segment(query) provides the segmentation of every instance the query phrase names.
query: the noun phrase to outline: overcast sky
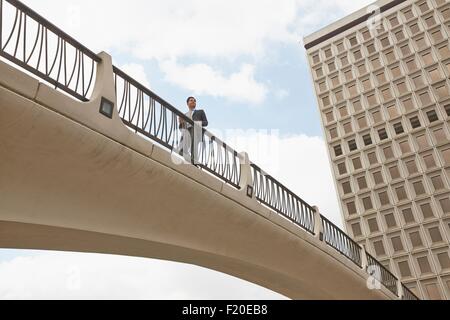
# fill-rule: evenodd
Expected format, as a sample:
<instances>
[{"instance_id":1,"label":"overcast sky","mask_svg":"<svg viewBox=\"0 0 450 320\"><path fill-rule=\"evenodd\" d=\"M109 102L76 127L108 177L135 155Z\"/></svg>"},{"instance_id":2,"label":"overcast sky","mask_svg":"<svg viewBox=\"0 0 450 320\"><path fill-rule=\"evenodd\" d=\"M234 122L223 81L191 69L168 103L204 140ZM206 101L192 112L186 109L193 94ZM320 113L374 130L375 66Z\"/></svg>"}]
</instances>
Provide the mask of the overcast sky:
<instances>
[{"instance_id":1,"label":"overcast sky","mask_svg":"<svg viewBox=\"0 0 450 320\"><path fill-rule=\"evenodd\" d=\"M94 0L22 0L29 6L95 52L105 51L113 56L114 63L177 107L184 111L186 96L197 96L199 107L207 112L212 130L216 132L239 151L249 151L252 160L278 179L312 205L318 205L322 213L338 224L342 223L310 77L301 40L305 36L373 2L368 0L230 0ZM85 254L0 250L0 299L58 298L190 299L279 299L284 297L263 288L226 275L194 266L146 259ZM268 146L276 146L277 152L269 152ZM254 148L256 140L261 148Z\"/></svg>"}]
</instances>

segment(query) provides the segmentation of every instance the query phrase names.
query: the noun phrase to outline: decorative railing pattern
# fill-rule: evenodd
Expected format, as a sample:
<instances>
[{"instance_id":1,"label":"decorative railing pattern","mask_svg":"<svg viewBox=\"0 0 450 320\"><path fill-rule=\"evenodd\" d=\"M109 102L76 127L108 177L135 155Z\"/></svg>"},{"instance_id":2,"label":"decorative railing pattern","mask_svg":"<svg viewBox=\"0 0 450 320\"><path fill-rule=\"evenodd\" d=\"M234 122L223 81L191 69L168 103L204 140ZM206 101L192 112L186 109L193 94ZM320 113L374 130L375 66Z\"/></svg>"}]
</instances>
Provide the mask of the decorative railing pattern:
<instances>
[{"instance_id":1,"label":"decorative railing pattern","mask_svg":"<svg viewBox=\"0 0 450 320\"><path fill-rule=\"evenodd\" d=\"M23 4L15 0L0 0L0 56L5 58L74 97L82 101L87 101L91 93L95 82L96 66L101 60L98 56ZM14 19L8 20L13 15Z\"/></svg>"},{"instance_id":2,"label":"decorative railing pattern","mask_svg":"<svg viewBox=\"0 0 450 320\"><path fill-rule=\"evenodd\" d=\"M393 293L398 296L399 295L398 290L397 283L398 285L398 278L394 275L387 269L376 259L373 256L366 252L367 260L367 270L368 274L375 278L377 280Z\"/></svg>"},{"instance_id":3,"label":"decorative railing pattern","mask_svg":"<svg viewBox=\"0 0 450 320\"><path fill-rule=\"evenodd\" d=\"M113 68L115 82L115 86L119 115L124 124L136 132L141 134L172 150L177 147L181 139L179 127L180 118L185 120L188 123L192 124L191 120L186 118L184 114L122 71L116 67Z\"/></svg>"},{"instance_id":4,"label":"decorative railing pattern","mask_svg":"<svg viewBox=\"0 0 450 320\"><path fill-rule=\"evenodd\" d=\"M271 209L287 218L305 230L314 235L314 228L315 224L314 217L314 209L299 197L275 179L266 173L255 164L251 164L254 191L257 200Z\"/></svg>"},{"instance_id":5,"label":"decorative railing pattern","mask_svg":"<svg viewBox=\"0 0 450 320\"><path fill-rule=\"evenodd\" d=\"M408 288L403 284L402 283L402 287L403 293L402 300L408 300L415 301L420 299Z\"/></svg>"},{"instance_id":6,"label":"decorative railing pattern","mask_svg":"<svg viewBox=\"0 0 450 320\"><path fill-rule=\"evenodd\" d=\"M15 0L0 0L0 55L75 98L81 101L88 101L94 85L97 65L101 60L98 56L19 1ZM188 130L182 123L191 127L197 125L184 114L118 68L113 67L118 112L124 124L132 130L183 156L183 141ZM249 164L253 181L248 183L253 187L257 201L286 218L313 235L319 232L315 219L317 212L294 193L254 164ZM189 162L217 177L240 190L242 158L236 151L206 130L202 128L200 132L202 137L198 145L195 140L191 139ZM362 268L362 248L341 230L320 214L322 231L319 238ZM368 263L366 272L373 276L394 294L399 296L397 285L399 280L373 257L366 252ZM418 300L418 298L403 284L403 300Z\"/></svg>"},{"instance_id":7,"label":"decorative railing pattern","mask_svg":"<svg viewBox=\"0 0 450 320\"><path fill-rule=\"evenodd\" d=\"M321 216L323 232L322 236L324 241L329 245L345 256L361 268L362 266L361 252L362 250L361 246L354 241L343 231L329 220L323 216Z\"/></svg>"},{"instance_id":8,"label":"decorative railing pattern","mask_svg":"<svg viewBox=\"0 0 450 320\"><path fill-rule=\"evenodd\" d=\"M194 122L173 106L118 68L113 67L119 115L126 126L134 131L147 137L169 149L180 154L183 152L184 139L188 137L191 142L190 149L197 152L190 152L189 160L198 167L216 176L232 186L239 188L241 173L241 160L239 154L229 146L204 129L200 128L201 137L198 137L198 144L194 141L193 132L180 126L181 122L194 128Z\"/></svg>"},{"instance_id":9,"label":"decorative railing pattern","mask_svg":"<svg viewBox=\"0 0 450 320\"><path fill-rule=\"evenodd\" d=\"M203 130L203 141L199 148L199 158L195 164L201 168L218 177L238 189L240 189L241 169L241 164L243 160L238 153L226 144L206 130Z\"/></svg>"}]
</instances>

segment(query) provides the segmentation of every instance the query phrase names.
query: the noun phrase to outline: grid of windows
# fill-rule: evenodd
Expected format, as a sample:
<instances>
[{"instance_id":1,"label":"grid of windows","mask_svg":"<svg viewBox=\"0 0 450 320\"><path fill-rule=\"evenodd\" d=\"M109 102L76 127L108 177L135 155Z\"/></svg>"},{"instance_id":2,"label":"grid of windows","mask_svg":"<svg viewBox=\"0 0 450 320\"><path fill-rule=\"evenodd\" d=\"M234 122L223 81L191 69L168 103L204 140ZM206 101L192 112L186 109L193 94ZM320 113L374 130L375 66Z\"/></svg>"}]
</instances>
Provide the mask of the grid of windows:
<instances>
[{"instance_id":1,"label":"grid of windows","mask_svg":"<svg viewBox=\"0 0 450 320\"><path fill-rule=\"evenodd\" d=\"M381 28L374 32L363 23L308 50L319 106L331 153L335 177L339 186L338 191L349 233L391 270L395 272L415 294L426 299L450 299L450 259L449 255L450 231L450 47L450 3L445 0L408 0L383 13Z\"/></svg>"}]
</instances>

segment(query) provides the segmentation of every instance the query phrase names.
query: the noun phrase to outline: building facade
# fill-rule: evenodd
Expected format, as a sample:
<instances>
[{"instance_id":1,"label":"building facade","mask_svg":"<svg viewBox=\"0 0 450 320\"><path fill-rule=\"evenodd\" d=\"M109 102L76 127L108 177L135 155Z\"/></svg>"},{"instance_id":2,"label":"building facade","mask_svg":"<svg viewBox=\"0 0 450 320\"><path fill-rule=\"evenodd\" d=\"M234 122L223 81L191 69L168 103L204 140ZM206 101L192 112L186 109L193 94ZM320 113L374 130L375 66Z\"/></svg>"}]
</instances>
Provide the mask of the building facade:
<instances>
[{"instance_id":1,"label":"building facade","mask_svg":"<svg viewBox=\"0 0 450 320\"><path fill-rule=\"evenodd\" d=\"M304 41L333 172L347 232L360 244L373 254L413 292L422 299L450 299L450 124L450 0L381 0L305 38Z\"/></svg>"}]
</instances>

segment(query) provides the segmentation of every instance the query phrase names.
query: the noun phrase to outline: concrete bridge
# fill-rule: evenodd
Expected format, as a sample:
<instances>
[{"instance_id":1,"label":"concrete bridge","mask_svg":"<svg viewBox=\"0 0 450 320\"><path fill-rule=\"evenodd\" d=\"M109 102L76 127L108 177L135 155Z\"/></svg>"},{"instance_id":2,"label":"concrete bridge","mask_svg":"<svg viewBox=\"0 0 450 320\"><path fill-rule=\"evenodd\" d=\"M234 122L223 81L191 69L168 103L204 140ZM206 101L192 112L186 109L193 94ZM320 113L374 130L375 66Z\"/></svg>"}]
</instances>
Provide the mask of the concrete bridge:
<instances>
[{"instance_id":1,"label":"concrete bridge","mask_svg":"<svg viewBox=\"0 0 450 320\"><path fill-rule=\"evenodd\" d=\"M181 133L178 127L179 119L191 122L181 112L114 66L106 53L95 54L20 2L11 0L0 0L1 30L8 37L0 37L0 98L0 247L5 248L89 252L144 257L193 264L228 274L257 284L294 299L417 299L399 280L341 230L320 214L318 208L311 206L249 160L247 153L239 153L207 131L197 161L187 161L178 155ZM58 43L47 45L49 32Z\"/></svg>"}]
</instances>

